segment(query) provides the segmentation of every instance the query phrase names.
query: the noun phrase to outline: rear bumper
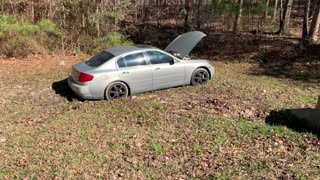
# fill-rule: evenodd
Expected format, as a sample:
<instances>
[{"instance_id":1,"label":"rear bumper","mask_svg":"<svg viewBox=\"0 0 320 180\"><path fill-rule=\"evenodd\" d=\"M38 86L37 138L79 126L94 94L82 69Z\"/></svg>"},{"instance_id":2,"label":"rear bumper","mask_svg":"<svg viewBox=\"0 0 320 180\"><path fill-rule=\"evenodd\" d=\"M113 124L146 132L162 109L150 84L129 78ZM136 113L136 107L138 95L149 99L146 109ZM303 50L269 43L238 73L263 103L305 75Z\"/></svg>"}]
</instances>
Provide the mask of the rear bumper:
<instances>
[{"instance_id":1,"label":"rear bumper","mask_svg":"<svg viewBox=\"0 0 320 180\"><path fill-rule=\"evenodd\" d=\"M84 99L93 99L93 98L92 94L91 94L88 86L84 85L80 85L75 82L70 75L68 79L68 84L69 86L76 95Z\"/></svg>"}]
</instances>

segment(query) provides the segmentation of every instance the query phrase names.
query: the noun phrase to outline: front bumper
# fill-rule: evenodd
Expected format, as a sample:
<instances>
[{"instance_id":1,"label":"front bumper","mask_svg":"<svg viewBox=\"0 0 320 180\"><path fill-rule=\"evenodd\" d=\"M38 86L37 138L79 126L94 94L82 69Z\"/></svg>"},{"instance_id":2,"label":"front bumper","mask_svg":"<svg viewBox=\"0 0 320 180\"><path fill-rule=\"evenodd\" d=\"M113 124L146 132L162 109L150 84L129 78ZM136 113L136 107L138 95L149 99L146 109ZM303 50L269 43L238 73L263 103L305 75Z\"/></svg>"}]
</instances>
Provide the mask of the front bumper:
<instances>
[{"instance_id":1,"label":"front bumper","mask_svg":"<svg viewBox=\"0 0 320 180\"><path fill-rule=\"evenodd\" d=\"M91 99L93 98L92 94L91 94L88 86L84 85L80 85L75 82L70 75L68 79L68 84L69 86L76 95L84 99Z\"/></svg>"}]
</instances>

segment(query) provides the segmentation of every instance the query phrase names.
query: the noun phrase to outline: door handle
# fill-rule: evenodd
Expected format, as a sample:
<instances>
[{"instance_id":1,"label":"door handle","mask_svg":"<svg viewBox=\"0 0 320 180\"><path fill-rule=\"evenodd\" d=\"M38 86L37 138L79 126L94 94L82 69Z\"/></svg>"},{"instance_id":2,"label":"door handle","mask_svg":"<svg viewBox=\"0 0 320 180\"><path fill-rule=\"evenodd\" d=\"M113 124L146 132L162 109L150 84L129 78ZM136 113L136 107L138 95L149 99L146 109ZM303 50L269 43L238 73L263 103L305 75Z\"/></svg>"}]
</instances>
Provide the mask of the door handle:
<instances>
[{"instance_id":1,"label":"door handle","mask_svg":"<svg viewBox=\"0 0 320 180\"><path fill-rule=\"evenodd\" d=\"M155 68L155 70L160 70L160 68Z\"/></svg>"},{"instance_id":2,"label":"door handle","mask_svg":"<svg viewBox=\"0 0 320 180\"><path fill-rule=\"evenodd\" d=\"M129 74L129 72L124 72L121 74Z\"/></svg>"}]
</instances>

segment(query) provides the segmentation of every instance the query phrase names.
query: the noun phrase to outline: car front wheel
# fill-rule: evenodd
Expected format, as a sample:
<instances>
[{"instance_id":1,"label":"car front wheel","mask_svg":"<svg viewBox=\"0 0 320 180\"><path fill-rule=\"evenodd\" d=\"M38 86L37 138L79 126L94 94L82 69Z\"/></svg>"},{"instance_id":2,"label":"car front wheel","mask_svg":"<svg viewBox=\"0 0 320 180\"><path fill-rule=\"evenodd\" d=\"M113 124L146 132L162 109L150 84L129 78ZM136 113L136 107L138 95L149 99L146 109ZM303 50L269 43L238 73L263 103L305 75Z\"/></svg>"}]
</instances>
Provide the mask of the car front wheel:
<instances>
[{"instance_id":1,"label":"car front wheel","mask_svg":"<svg viewBox=\"0 0 320 180\"><path fill-rule=\"evenodd\" d=\"M192 75L191 80L191 85L193 86L206 85L208 83L209 79L209 72L205 69L201 68L197 68L199 69L196 69Z\"/></svg>"},{"instance_id":2,"label":"car front wheel","mask_svg":"<svg viewBox=\"0 0 320 180\"><path fill-rule=\"evenodd\" d=\"M111 84L107 87L107 88L105 92L105 96L107 100L112 100L122 98L126 98L128 95L128 89L127 85L121 82L115 82Z\"/></svg>"}]
</instances>

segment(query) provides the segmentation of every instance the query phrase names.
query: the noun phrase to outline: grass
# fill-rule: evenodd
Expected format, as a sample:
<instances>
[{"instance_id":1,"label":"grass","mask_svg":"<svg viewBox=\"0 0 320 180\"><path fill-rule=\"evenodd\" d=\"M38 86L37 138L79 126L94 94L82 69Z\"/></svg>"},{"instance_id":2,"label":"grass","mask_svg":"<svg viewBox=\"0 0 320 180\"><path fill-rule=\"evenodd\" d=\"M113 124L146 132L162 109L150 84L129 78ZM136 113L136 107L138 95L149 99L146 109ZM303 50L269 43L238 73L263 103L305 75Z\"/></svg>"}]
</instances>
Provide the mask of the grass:
<instances>
[{"instance_id":1,"label":"grass","mask_svg":"<svg viewBox=\"0 0 320 180\"><path fill-rule=\"evenodd\" d=\"M183 178L221 178L225 179L242 178L277 178L286 177L314 179L320 176L319 140L316 135L306 132L296 132L284 126L270 126L264 123L263 119L245 119L237 117L234 113L253 106L270 110L315 105L319 86L311 83L261 76L249 75L250 64L216 64L217 74L215 78L208 86L196 88L188 86L141 94L135 97L116 101L79 101L75 98L70 101L56 93L51 87L52 83L66 78L69 72L69 65L81 59L73 60L66 60L67 66L52 65L43 65L39 71L31 72L18 70L1 76L0 121L0 178L7 178L100 178L146 178L150 179ZM206 99L217 98L230 106L232 112L215 110L214 106L208 106Z\"/></svg>"}]
</instances>

